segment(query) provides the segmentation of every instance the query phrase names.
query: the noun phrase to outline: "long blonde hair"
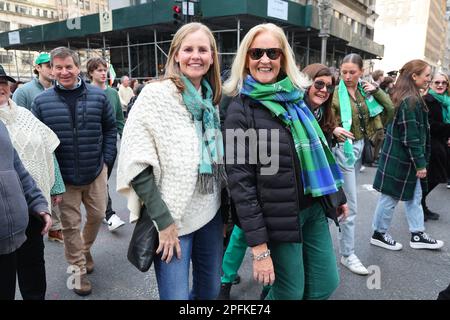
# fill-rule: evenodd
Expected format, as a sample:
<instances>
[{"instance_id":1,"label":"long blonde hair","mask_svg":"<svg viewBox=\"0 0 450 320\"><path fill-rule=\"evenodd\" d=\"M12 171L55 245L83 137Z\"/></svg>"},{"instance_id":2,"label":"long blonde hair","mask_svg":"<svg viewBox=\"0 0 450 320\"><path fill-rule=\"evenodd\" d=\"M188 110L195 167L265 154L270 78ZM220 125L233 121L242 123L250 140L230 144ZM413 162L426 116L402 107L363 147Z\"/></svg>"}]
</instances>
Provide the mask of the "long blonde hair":
<instances>
[{"instance_id":1,"label":"long blonde hair","mask_svg":"<svg viewBox=\"0 0 450 320\"><path fill-rule=\"evenodd\" d=\"M182 74L178 64L175 60L175 56L179 51L182 43L186 36L199 30L202 30L209 38L213 59L213 64L209 69L205 76L210 84L213 91L213 104L219 104L221 97L221 88L220 69L217 51L217 47L215 39L210 29L203 24L196 22L189 23L181 27L176 33L173 38L169 51L168 59L165 66L165 70L164 79L171 79L182 93L185 89L183 83L180 78Z\"/></svg>"},{"instance_id":2,"label":"long blonde hair","mask_svg":"<svg viewBox=\"0 0 450 320\"><path fill-rule=\"evenodd\" d=\"M243 39L239 47L231 69L231 74L228 80L225 82L223 87L224 93L230 96L237 96L242 88L245 77L250 73L246 66L247 62L247 52L251 45L255 37L264 32L269 32L279 41L283 54L281 62L281 72L285 73L297 88L304 90L310 85L309 79L303 74L299 70L296 65L293 51L289 44L284 31L279 27L271 23L266 23L264 24L260 24L250 29Z\"/></svg>"}]
</instances>

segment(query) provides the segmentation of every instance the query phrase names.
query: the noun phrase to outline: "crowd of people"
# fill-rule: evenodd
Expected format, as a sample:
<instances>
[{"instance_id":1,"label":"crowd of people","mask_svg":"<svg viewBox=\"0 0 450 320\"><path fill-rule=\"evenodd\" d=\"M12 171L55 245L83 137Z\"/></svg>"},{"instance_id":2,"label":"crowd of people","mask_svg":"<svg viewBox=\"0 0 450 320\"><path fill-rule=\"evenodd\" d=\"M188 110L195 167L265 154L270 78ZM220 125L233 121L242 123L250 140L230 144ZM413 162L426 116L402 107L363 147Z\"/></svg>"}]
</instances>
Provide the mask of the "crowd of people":
<instances>
[{"instance_id":1,"label":"crowd of people","mask_svg":"<svg viewBox=\"0 0 450 320\"><path fill-rule=\"evenodd\" d=\"M222 79L216 43L211 30L201 23L189 23L179 29L172 40L163 77L144 85L123 75L118 90L107 86L108 63L103 58L90 58L86 65L88 82L82 77L79 57L74 51L61 46L38 56L35 62L36 78L11 92L11 84L17 82L0 67L0 188L0 205L0 299L15 299L16 275L23 299L45 300L46 284L43 237L48 231L48 239L63 243L67 262L78 280L72 291L81 296L90 295L93 286L88 276L96 269L91 251L103 221L112 232L126 223L113 211L107 183L117 158L117 191L126 197L132 223L147 213L156 227L159 239L154 262L160 300L195 300L230 299L231 285L239 280L238 271L248 247L252 254L254 280L263 285L261 299L273 300L328 299L339 285L338 262L353 273L364 276L370 273L355 253L355 221L358 215L357 178L363 164L377 167L373 185L380 195L373 217L371 244L389 250L401 250L403 246L388 233L396 204L403 200L413 249L439 250L445 244L425 232L425 221L440 218L426 206L427 195L439 184L446 183L450 189L450 89L448 75L433 71L425 61L413 60L387 76L379 69L367 77L361 56L355 53L344 56L338 71L316 62L300 70L283 29L271 23L260 24L250 29L243 38L226 79ZM340 257L336 258L329 220L338 227L338 245ZM231 235L224 233L224 225L232 222ZM367 149L374 155L371 161L364 160ZM82 203L86 209L85 224L80 207ZM449 296L450 286L439 297ZM224 237L230 237L224 252Z\"/></svg>"}]
</instances>

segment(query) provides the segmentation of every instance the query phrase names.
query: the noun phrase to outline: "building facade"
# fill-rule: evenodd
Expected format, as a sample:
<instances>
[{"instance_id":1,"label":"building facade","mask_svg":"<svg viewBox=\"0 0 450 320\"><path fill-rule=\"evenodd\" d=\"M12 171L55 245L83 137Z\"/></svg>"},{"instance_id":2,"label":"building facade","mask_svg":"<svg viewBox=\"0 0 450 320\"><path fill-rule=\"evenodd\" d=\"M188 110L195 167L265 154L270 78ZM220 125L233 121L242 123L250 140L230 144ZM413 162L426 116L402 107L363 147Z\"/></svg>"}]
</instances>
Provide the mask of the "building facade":
<instances>
[{"instance_id":1,"label":"building facade","mask_svg":"<svg viewBox=\"0 0 450 320\"><path fill-rule=\"evenodd\" d=\"M8 32L54 22L98 12L108 9L108 0L2 0L0 3L0 32ZM0 63L5 69L10 74L18 80L26 81L32 78L33 62L37 52L29 50L4 50L3 47L0 51Z\"/></svg>"},{"instance_id":2,"label":"building facade","mask_svg":"<svg viewBox=\"0 0 450 320\"><path fill-rule=\"evenodd\" d=\"M379 16L375 24L375 33L374 40L385 45L385 54L383 59L375 63L376 68L388 72L394 70L398 70L407 62L413 59L422 59L426 61L435 69L439 69L443 68L445 59L448 28L448 23L446 17L447 0L399 0L395 1L385 0L377 0L376 5L376 10Z\"/></svg>"}]
</instances>

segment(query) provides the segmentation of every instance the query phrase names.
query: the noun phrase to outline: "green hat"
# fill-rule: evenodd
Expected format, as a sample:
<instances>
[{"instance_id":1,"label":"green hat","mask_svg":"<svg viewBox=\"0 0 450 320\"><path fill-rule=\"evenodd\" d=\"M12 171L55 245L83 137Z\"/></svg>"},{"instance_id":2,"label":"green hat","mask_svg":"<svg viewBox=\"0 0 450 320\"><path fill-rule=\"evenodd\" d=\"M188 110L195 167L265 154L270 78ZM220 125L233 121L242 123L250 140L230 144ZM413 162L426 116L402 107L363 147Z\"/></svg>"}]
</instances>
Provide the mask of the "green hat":
<instances>
[{"instance_id":1,"label":"green hat","mask_svg":"<svg viewBox=\"0 0 450 320\"><path fill-rule=\"evenodd\" d=\"M45 63L49 63L50 61L50 54L48 53L40 53L38 57L35 60L35 64L38 65Z\"/></svg>"}]
</instances>

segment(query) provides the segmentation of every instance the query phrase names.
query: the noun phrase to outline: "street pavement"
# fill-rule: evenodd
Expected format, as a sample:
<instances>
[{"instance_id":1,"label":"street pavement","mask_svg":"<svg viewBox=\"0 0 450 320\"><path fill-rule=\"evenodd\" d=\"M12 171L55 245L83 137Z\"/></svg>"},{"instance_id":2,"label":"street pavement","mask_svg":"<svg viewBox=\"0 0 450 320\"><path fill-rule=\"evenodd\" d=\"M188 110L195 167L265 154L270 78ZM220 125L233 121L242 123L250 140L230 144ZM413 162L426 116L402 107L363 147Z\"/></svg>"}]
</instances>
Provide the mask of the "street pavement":
<instances>
[{"instance_id":1,"label":"street pavement","mask_svg":"<svg viewBox=\"0 0 450 320\"><path fill-rule=\"evenodd\" d=\"M403 244L403 250L394 252L370 245L371 227L372 217L379 194L371 188L376 168L367 168L358 177L358 216L356 222L356 253L361 260L373 273L369 276L355 275L339 264L340 285L330 299L337 300L411 300L436 299L438 292L446 287L450 281L450 231L450 192L444 184L438 186L429 196L428 204L431 210L441 213L441 218L437 221L426 222L427 232L435 238L443 240L445 244L440 251L415 250L409 247L410 235L402 204L397 206L390 233L398 241ZM95 270L89 277L93 286L93 293L86 297L80 297L67 288L68 273L62 244L50 242L45 238L45 255L47 275L47 299L52 300L158 300L158 291L153 267L146 273L139 272L126 259L128 245L134 226L128 223L128 215L125 199L114 191L116 183L115 169L109 184L114 208L118 214L127 224L113 233L108 231L107 226L103 224L91 252L95 263ZM246 256L239 272L242 282L232 287L231 298L238 300L258 300L261 286L253 281L251 260L248 249ZM338 259L336 235L338 231L334 224L329 224ZM19 289L15 298L21 299Z\"/></svg>"}]
</instances>

